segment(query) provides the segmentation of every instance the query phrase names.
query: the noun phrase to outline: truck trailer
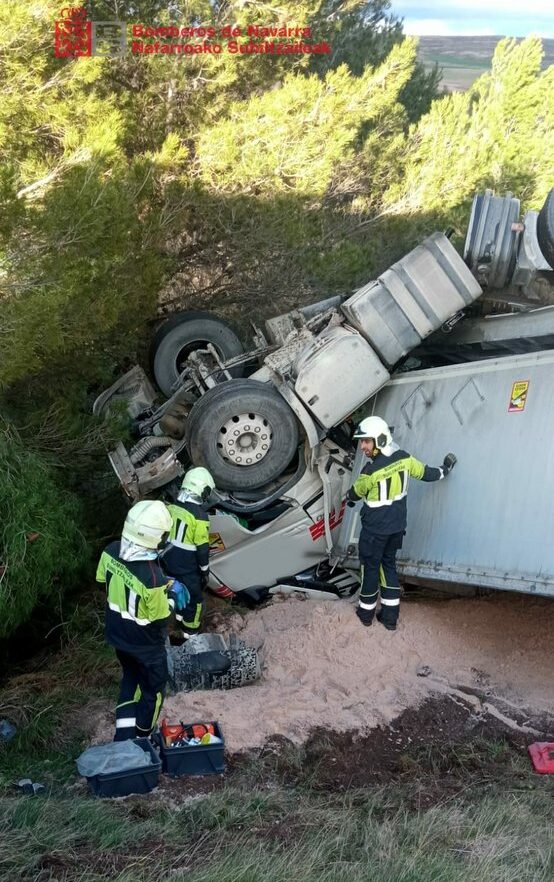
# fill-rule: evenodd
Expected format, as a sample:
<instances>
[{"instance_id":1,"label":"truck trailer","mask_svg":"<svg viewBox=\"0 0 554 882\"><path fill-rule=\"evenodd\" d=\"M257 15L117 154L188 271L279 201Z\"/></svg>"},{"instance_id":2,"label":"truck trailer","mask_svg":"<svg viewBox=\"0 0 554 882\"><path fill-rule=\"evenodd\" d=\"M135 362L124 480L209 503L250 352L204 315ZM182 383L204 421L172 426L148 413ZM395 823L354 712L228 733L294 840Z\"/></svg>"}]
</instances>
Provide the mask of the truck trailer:
<instances>
[{"instance_id":1,"label":"truck trailer","mask_svg":"<svg viewBox=\"0 0 554 882\"><path fill-rule=\"evenodd\" d=\"M428 585L461 585L554 595L554 544L551 540L551 498L554 487L554 348L524 354L504 356L407 372L392 379L369 403L369 408L394 426L394 439L403 447L431 463L440 462L446 450L455 449L458 462L447 482L421 487L420 482L412 482L408 502L408 527L398 559L398 572L407 582ZM359 519L357 508L347 508L333 553L342 566L357 562ZM535 316L554 331L554 307ZM361 454L357 454L351 478L355 479L363 465ZM520 332L520 316L512 316L513 334Z\"/></svg>"}]
</instances>

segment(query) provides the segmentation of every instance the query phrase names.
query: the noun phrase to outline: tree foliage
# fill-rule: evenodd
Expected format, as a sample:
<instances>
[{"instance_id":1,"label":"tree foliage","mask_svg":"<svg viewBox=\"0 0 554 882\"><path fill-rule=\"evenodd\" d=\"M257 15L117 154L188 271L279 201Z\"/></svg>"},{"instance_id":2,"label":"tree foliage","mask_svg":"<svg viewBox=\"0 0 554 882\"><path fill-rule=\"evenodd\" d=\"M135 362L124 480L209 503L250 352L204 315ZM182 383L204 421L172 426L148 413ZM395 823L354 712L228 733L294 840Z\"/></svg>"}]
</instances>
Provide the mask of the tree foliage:
<instances>
[{"instance_id":1,"label":"tree foliage","mask_svg":"<svg viewBox=\"0 0 554 882\"><path fill-rule=\"evenodd\" d=\"M310 58L308 68L322 76L343 64L356 76L361 76L367 66L376 67L384 61L393 48L405 39L402 28L402 22L392 13L390 0L356 0L346 3L342 0L323 0L310 19L310 24L317 35L325 38L332 46L332 55L315 55ZM432 101L438 94L440 76L437 65L427 71L420 62L416 61L413 66L410 77L400 93L400 100L411 122L418 120L429 108Z\"/></svg>"},{"instance_id":2,"label":"tree foliage","mask_svg":"<svg viewBox=\"0 0 554 882\"><path fill-rule=\"evenodd\" d=\"M321 197L327 192L335 170L361 149L373 123L393 108L398 112L398 94L412 73L415 57L415 45L406 40L401 46L395 46L382 65L375 69L369 67L358 77L353 76L345 65L327 73L324 78L287 75L280 87L246 102L234 102L229 108L225 118L202 130L197 141L197 155L202 181L213 190L248 193L270 197L275 194L291 193Z\"/></svg>"},{"instance_id":3,"label":"tree foliage","mask_svg":"<svg viewBox=\"0 0 554 882\"><path fill-rule=\"evenodd\" d=\"M552 183L552 169L554 165L554 143L552 137L554 126L554 66L541 71L542 43L537 37L519 42L507 38L498 44L490 71L482 75L467 92L454 94L434 102L429 113L411 130L406 142L405 172L402 181L387 193L386 202L399 212L437 211L443 215L461 208L465 210L474 192L485 187L512 191L522 198L529 207L540 207Z\"/></svg>"},{"instance_id":4,"label":"tree foliage","mask_svg":"<svg viewBox=\"0 0 554 882\"><path fill-rule=\"evenodd\" d=\"M103 61L89 58L86 64L64 63L53 66L49 61L30 67L24 45L37 27L36 9L9 4L0 11L0 37L12 47L1 73L1 87L7 98L0 107L0 146L5 163L0 164L3 222L0 267L4 282L0 295L5 331L0 338L0 383L7 384L45 368L53 359L80 357L104 335L136 327L139 306L152 315L162 270L157 254L154 259L155 224L150 215L156 186L157 156L151 153L129 158L121 147L125 123L114 94L104 94L97 86L103 75ZM39 60L51 57L44 44L48 31L37 30L35 47ZM40 8L54 16L57 5L49 1ZM16 35L11 44L8 29Z\"/></svg>"}]
</instances>

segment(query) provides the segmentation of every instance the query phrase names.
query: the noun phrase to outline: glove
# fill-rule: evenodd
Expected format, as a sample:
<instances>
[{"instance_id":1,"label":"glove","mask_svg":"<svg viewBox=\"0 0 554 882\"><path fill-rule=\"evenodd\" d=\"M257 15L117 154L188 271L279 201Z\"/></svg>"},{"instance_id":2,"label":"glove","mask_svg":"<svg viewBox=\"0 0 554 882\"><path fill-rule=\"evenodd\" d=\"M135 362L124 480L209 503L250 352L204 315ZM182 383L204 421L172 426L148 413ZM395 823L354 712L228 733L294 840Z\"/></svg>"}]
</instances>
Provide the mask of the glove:
<instances>
[{"instance_id":1,"label":"glove","mask_svg":"<svg viewBox=\"0 0 554 882\"><path fill-rule=\"evenodd\" d=\"M452 453L448 453L445 457L443 461L443 465L442 465L444 476L447 476L453 468L457 461L456 456Z\"/></svg>"},{"instance_id":2,"label":"glove","mask_svg":"<svg viewBox=\"0 0 554 882\"><path fill-rule=\"evenodd\" d=\"M202 503L203 507L209 508L215 503L217 499L217 495L211 487L206 486L203 491L201 495Z\"/></svg>"},{"instance_id":3,"label":"glove","mask_svg":"<svg viewBox=\"0 0 554 882\"><path fill-rule=\"evenodd\" d=\"M373 618L374 610L368 610L358 607L356 610L356 614L364 626L368 627L372 624Z\"/></svg>"},{"instance_id":4,"label":"glove","mask_svg":"<svg viewBox=\"0 0 554 882\"><path fill-rule=\"evenodd\" d=\"M190 601L190 594L186 586L177 580L174 579L167 593L168 598L174 602L174 608L179 611L184 609Z\"/></svg>"},{"instance_id":5,"label":"glove","mask_svg":"<svg viewBox=\"0 0 554 882\"><path fill-rule=\"evenodd\" d=\"M361 496L360 498L353 490L351 487L346 496L346 503L348 507L355 507L356 503L360 501Z\"/></svg>"},{"instance_id":6,"label":"glove","mask_svg":"<svg viewBox=\"0 0 554 882\"><path fill-rule=\"evenodd\" d=\"M201 585L203 591L207 588L209 579L209 570L205 571L201 571L200 575L201 581Z\"/></svg>"}]
</instances>

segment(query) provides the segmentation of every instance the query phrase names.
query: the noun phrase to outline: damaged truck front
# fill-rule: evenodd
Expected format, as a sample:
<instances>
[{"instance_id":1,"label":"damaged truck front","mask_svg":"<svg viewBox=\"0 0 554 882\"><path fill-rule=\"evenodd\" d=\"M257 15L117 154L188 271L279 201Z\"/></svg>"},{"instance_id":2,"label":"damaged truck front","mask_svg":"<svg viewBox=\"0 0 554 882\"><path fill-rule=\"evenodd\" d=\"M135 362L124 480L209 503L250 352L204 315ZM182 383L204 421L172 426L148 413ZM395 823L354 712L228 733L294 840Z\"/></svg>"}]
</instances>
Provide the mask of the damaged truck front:
<instances>
[{"instance_id":1,"label":"damaged truck front","mask_svg":"<svg viewBox=\"0 0 554 882\"><path fill-rule=\"evenodd\" d=\"M142 369L137 366L97 399L94 411L100 416L119 400L126 400L137 440L129 451L120 443L109 458L130 500L173 493L189 463L208 467L216 481L221 500L211 518L212 542L211 580L213 589L236 591L275 587L329 592L338 597L355 592L355 540L350 523L347 542L341 532L345 493L352 480L353 453L349 419L362 405L370 412L380 389L388 389L391 376L415 367L467 360L463 344L451 343L461 332L478 334L480 318L470 317L483 293L513 315L508 333L517 353L521 347L520 317L534 307L552 303L553 228L553 190L540 213L528 212L521 223L519 199L494 197L490 191L475 197L462 259L446 234L436 232L374 280L347 298L338 296L266 321L263 331L256 328L253 348L246 352L230 325L207 313L190 312L173 315L161 325L152 343L152 374L166 400L160 403L158 393ZM387 408L388 419L399 430L406 414ZM447 448L461 448L464 426L448 440ZM500 349L481 347L473 360L483 360ZM542 333L537 348L548 348L547 333Z\"/></svg>"}]
</instances>

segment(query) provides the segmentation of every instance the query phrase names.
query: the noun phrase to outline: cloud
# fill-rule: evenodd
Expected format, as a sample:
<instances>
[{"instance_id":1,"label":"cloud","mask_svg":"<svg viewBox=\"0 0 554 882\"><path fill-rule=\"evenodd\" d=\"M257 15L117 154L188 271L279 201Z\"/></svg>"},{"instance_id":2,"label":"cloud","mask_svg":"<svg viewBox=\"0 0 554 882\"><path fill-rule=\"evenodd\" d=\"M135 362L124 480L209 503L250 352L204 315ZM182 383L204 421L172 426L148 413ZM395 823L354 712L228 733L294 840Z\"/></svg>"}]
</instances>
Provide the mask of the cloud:
<instances>
[{"instance_id":1,"label":"cloud","mask_svg":"<svg viewBox=\"0 0 554 882\"><path fill-rule=\"evenodd\" d=\"M449 4L438 0L392 0L392 13L404 19L405 31L410 34L419 35L467 36L480 35L502 35L523 37L531 34L548 38L554 38L554 0L490 0L450 0Z\"/></svg>"},{"instance_id":2,"label":"cloud","mask_svg":"<svg viewBox=\"0 0 554 882\"><path fill-rule=\"evenodd\" d=\"M447 5L441 0L392 0L393 11L399 15L423 17L433 19L433 13L439 12L441 17L462 19L470 11L474 11L491 19L497 12L501 17L508 16L528 19L530 16L537 15L547 19L548 25L553 21L552 0L526 0L522 4L521 0L489 0L485 3L481 0L452 0Z\"/></svg>"}]
</instances>

